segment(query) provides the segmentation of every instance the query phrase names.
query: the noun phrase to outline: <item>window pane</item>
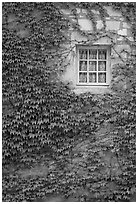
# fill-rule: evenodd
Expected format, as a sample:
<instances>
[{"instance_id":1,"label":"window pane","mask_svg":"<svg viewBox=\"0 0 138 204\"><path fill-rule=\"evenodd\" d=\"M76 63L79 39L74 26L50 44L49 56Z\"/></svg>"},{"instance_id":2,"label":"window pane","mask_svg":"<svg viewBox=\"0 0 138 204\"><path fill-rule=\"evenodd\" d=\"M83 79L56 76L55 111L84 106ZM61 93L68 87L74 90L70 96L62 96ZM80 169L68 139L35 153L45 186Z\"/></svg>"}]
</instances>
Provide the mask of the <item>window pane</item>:
<instances>
[{"instance_id":1,"label":"window pane","mask_svg":"<svg viewBox=\"0 0 138 204\"><path fill-rule=\"evenodd\" d=\"M79 73L79 82L82 83L86 83L87 81L87 73Z\"/></svg>"},{"instance_id":2,"label":"window pane","mask_svg":"<svg viewBox=\"0 0 138 204\"><path fill-rule=\"evenodd\" d=\"M98 59L106 59L106 50L99 50L98 53Z\"/></svg>"},{"instance_id":3,"label":"window pane","mask_svg":"<svg viewBox=\"0 0 138 204\"><path fill-rule=\"evenodd\" d=\"M98 70L101 71L106 71L106 62L104 61L99 61L98 64Z\"/></svg>"},{"instance_id":4,"label":"window pane","mask_svg":"<svg viewBox=\"0 0 138 204\"><path fill-rule=\"evenodd\" d=\"M89 50L89 59L97 59L97 50Z\"/></svg>"},{"instance_id":5,"label":"window pane","mask_svg":"<svg viewBox=\"0 0 138 204\"><path fill-rule=\"evenodd\" d=\"M89 82L92 83L96 83L96 73L89 73Z\"/></svg>"},{"instance_id":6,"label":"window pane","mask_svg":"<svg viewBox=\"0 0 138 204\"><path fill-rule=\"evenodd\" d=\"M87 61L80 61L79 68L80 71L87 71Z\"/></svg>"},{"instance_id":7,"label":"window pane","mask_svg":"<svg viewBox=\"0 0 138 204\"><path fill-rule=\"evenodd\" d=\"M89 71L96 71L97 69L97 62L91 61L89 61Z\"/></svg>"},{"instance_id":8,"label":"window pane","mask_svg":"<svg viewBox=\"0 0 138 204\"><path fill-rule=\"evenodd\" d=\"M87 59L87 50L79 50L79 58L82 59Z\"/></svg>"},{"instance_id":9,"label":"window pane","mask_svg":"<svg viewBox=\"0 0 138 204\"><path fill-rule=\"evenodd\" d=\"M98 83L106 83L106 73L98 73Z\"/></svg>"}]
</instances>

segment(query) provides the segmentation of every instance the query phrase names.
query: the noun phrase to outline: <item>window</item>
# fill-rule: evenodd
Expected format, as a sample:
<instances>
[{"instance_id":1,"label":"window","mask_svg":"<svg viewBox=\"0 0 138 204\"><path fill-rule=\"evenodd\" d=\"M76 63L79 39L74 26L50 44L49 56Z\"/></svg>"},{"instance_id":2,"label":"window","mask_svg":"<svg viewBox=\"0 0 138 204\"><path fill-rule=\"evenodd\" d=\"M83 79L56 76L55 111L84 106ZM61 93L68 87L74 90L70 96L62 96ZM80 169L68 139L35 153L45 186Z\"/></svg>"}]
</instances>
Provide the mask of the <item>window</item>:
<instances>
[{"instance_id":1,"label":"window","mask_svg":"<svg viewBox=\"0 0 138 204\"><path fill-rule=\"evenodd\" d=\"M78 71L77 84L80 85L84 85L101 86L108 85L109 83L109 78L110 72L109 67L110 63L109 48L108 46L93 46L91 47L82 46L78 47L78 59L77 57L78 65Z\"/></svg>"}]
</instances>

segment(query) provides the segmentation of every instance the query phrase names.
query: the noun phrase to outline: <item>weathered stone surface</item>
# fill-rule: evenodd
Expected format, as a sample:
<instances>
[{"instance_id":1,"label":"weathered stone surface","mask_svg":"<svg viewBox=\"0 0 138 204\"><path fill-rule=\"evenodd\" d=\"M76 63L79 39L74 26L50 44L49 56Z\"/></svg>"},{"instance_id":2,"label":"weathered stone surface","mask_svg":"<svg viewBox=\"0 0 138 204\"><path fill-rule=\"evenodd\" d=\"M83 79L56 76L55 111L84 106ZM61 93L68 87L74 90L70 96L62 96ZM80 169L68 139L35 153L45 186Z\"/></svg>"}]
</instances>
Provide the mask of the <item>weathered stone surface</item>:
<instances>
[{"instance_id":1,"label":"weathered stone surface","mask_svg":"<svg viewBox=\"0 0 138 204\"><path fill-rule=\"evenodd\" d=\"M99 11L97 10L92 10L94 9L90 10L95 14L99 15Z\"/></svg>"},{"instance_id":2,"label":"weathered stone surface","mask_svg":"<svg viewBox=\"0 0 138 204\"><path fill-rule=\"evenodd\" d=\"M105 87L98 86L94 87L90 86L83 87L79 86L74 86L74 90L72 90L76 93L74 94L78 94L78 95L83 93L90 92L94 94L103 94L111 92L111 91L108 86L103 86Z\"/></svg>"},{"instance_id":3,"label":"weathered stone surface","mask_svg":"<svg viewBox=\"0 0 138 204\"><path fill-rule=\"evenodd\" d=\"M78 32L76 31L72 31L71 36L71 41L75 41L75 40L79 42L80 41L87 41L87 37L82 35Z\"/></svg>"},{"instance_id":4,"label":"weathered stone surface","mask_svg":"<svg viewBox=\"0 0 138 204\"><path fill-rule=\"evenodd\" d=\"M39 176L47 176L48 172L48 167L47 166L43 166L39 165L41 166L37 166L33 168L29 169L25 169L18 172L18 173L22 178L26 178L33 177L35 178Z\"/></svg>"},{"instance_id":5,"label":"weathered stone surface","mask_svg":"<svg viewBox=\"0 0 138 204\"><path fill-rule=\"evenodd\" d=\"M113 6L106 6L105 9L106 9L109 16L121 16L121 10L120 12L118 11L114 11L112 7Z\"/></svg>"},{"instance_id":6,"label":"weathered stone surface","mask_svg":"<svg viewBox=\"0 0 138 204\"><path fill-rule=\"evenodd\" d=\"M127 36L127 29L121 29L123 30L119 30L118 33L120 35Z\"/></svg>"},{"instance_id":7,"label":"weathered stone surface","mask_svg":"<svg viewBox=\"0 0 138 204\"><path fill-rule=\"evenodd\" d=\"M86 19L86 14L81 12L78 14L78 19Z\"/></svg>"},{"instance_id":8,"label":"weathered stone surface","mask_svg":"<svg viewBox=\"0 0 138 204\"><path fill-rule=\"evenodd\" d=\"M40 11L36 9L32 12L32 16L35 17L36 21L38 21L42 19L43 15L44 14Z\"/></svg>"},{"instance_id":9,"label":"weathered stone surface","mask_svg":"<svg viewBox=\"0 0 138 204\"><path fill-rule=\"evenodd\" d=\"M83 13L87 14L87 10L86 9L82 9L82 13Z\"/></svg>"},{"instance_id":10,"label":"weathered stone surface","mask_svg":"<svg viewBox=\"0 0 138 204\"><path fill-rule=\"evenodd\" d=\"M126 44L121 44L123 45L117 45L115 46L115 50L119 53L121 53L123 51L129 51L127 52L131 51L130 46Z\"/></svg>"},{"instance_id":11,"label":"weathered stone surface","mask_svg":"<svg viewBox=\"0 0 138 204\"><path fill-rule=\"evenodd\" d=\"M78 19L78 22L81 28L81 30L89 31L93 31L93 29L92 22L88 19Z\"/></svg>"},{"instance_id":12,"label":"weathered stone surface","mask_svg":"<svg viewBox=\"0 0 138 204\"><path fill-rule=\"evenodd\" d=\"M61 10L64 14L69 15L71 12L71 10L69 9L61 9Z\"/></svg>"},{"instance_id":13,"label":"weathered stone surface","mask_svg":"<svg viewBox=\"0 0 138 204\"><path fill-rule=\"evenodd\" d=\"M14 14L10 14L7 18L7 22L9 23L14 22L18 20L16 16Z\"/></svg>"},{"instance_id":14,"label":"weathered stone surface","mask_svg":"<svg viewBox=\"0 0 138 204\"><path fill-rule=\"evenodd\" d=\"M103 45L107 45L111 44L111 39L108 37L101 37L99 40L95 41L94 45L95 44Z\"/></svg>"},{"instance_id":15,"label":"weathered stone surface","mask_svg":"<svg viewBox=\"0 0 138 204\"><path fill-rule=\"evenodd\" d=\"M130 25L127 24L129 23L123 22L123 28L130 28Z\"/></svg>"},{"instance_id":16,"label":"weathered stone surface","mask_svg":"<svg viewBox=\"0 0 138 204\"><path fill-rule=\"evenodd\" d=\"M112 47L111 52L111 59L117 58L118 56L118 55Z\"/></svg>"},{"instance_id":17,"label":"weathered stone surface","mask_svg":"<svg viewBox=\"0 0 138 204\"><path fill-rule=\"evenodd\" d=\"M80 13L81 11L81 9L80 8L76 8L77 13Z\"/></svg>"},{"instance_id":18,"label":"weathered stone surface","mask_svg":"<svg viewBox=\"0 0 138 204\"><path fill-rule=\"evenodd\" d=\"M127 29L127 35L128 37L132 37L132 33L131 29Z\"/></svg>"},{"instance_id":19,"label":"weathered stone surface","mask_svg":"<svg viewBox=\"0 0 138 204\"><path fill-rule=\"evenodd\" d=\"M97 27L96 25L97 29L102 29L103 28L103 24L102 20L98 20L100 21L97 21Z\"/></svg>"},{"instance_id":20,"label":"weathered stone surface","mask_svg":"<svg viewBox=\"0 0 138 204\"><path fill-rule=\"evenodd\" d=\"M123 40L123 36L119 36L121 37L117 38L117 40L122 42Z\"/></svg>"},{"instance_id":21,"label":"weathered stone surface","mask_svg":"<svg viewBox=\"0 0 138 204\"><path fill-rule=\"evenodd\" d=\"M123 59L127 59L127 54L124 50L121 54L121 56Z\"/></svg>"},{"instance_id":22,"label":"weathered stone surface","mask_svg":"<svg viewBox=\"0 0 138 204\"><path fill-rule=\"evenodd\" d=\"M27 29L22 30L24 29L20 30L17 32L17 35L21 38L25 38L29 36L30 35L30 31L31 30Z\"/></svg>"},{"instance_id":23,"label":"weathered stone surface","mask_svg":"<svg viewBox=\"0 0 138 204\"><path fill-rule=\"evenodd\" d=\"M134 41L134 38L133 37L129 37L127 38L131 41Z\"/></svg>"},{"instance_id":24,"label":"weathered stone surface","mask_svg":"<svg viewBox=\"0 0 138 204\"><path fill-rule=\"evenodd\" d=\"M120 22L118 21L106 21L106 30L119 30L120 24Z\"/></svg>"}]
</instances>

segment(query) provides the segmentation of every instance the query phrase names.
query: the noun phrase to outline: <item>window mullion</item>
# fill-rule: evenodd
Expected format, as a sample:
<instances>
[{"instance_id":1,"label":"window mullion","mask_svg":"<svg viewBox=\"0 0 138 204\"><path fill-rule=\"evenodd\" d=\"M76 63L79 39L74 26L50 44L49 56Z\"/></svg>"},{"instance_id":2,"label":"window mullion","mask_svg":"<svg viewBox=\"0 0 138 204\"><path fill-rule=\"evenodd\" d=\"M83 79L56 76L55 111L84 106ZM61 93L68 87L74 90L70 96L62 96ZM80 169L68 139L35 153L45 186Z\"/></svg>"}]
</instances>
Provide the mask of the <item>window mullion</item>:
<instances>
[{"instance_id":1,"label":"window mullion","mask_svg":"<svg viewBox=\"0 0 138 204\"><path fill-rule=\"evenodd\" d=\"M80 80L79 77L80 69L79 71L80 63L80 53L78 51L78 60L79 58L78 62L79 60L78 67L78 84Z\"/></svg>"},{"instance_id":2,"label":"window mullion","mask_svg":"<svg viewBox=\"0 0 138 204\"><path fill-rule=\"evenodd\" d=\"M98 82L98 48L97 50L97 84Z\"/></svg>"},{"instance_id":3,"label":"window mullion","mask_svg":"<svg viewBox=\"0 0 138 204\"><path fill-rule=\"evenodd\" d=\"M108 75L108 71L107 70L109 65L108 64L108 50L106 50L106 73L105 71L106 74L106 84L108 80L107 81L108 76L107 75Z\"/></svg>"},{"instance_id":4,"label":"window mullion","mask_svg":"<svg viewBox=\"0 0 138 204\"><path fill-rule=\"evenodd\" d=\"M89 85L89 48L87 51L87 82Z\"/></svg>"}]
</instances>

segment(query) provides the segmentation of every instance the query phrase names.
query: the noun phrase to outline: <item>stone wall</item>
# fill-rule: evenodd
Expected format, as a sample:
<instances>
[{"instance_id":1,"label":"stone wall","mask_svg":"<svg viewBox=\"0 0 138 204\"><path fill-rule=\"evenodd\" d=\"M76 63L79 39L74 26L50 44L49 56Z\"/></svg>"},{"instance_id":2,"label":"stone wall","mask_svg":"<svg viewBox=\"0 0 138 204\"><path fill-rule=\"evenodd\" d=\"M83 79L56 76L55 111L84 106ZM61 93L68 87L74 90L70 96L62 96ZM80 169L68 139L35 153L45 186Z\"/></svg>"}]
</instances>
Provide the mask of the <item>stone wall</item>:
<instances>
[{"instance_id":1,"label":"stone wall","mask_svg":"<svg viewBox=\"0 0 138 204\"><path fill-rule=\"evenodd\" d=\"M88 13L85 9L76 8L77 13L74 15L73 11L68 9L60 9L66 19L70 22L70 29L64 33L66 37L70 39L70 44L64 44L63 47L67 49L71 50L66 60L65 64L68 64L62 75L60 75L61 80L68 84L69 83L71 88L74 92L78 94L80 93L91 92L95 94L100 94L111 91L110 87L111 83L109 83L109 86L102 87L100 86L78 86L76 82L77 69L76 50L76 46L85 44L90 45L106 45L110 46L111 50L110 57L111 57L110 66L110 82L112 78L112 71L114 66L118 63L123 63L127 59L128 55L131 51L131 45L134 40L132 36L131 29L131 24L127 23L121 12L113 10L112 6L106 6L105 8L107 12L104 22L98 10L92 9L93 15L94 13L95 24L87 17ZM30 29L25 27L23 23L18 23L18 18L14 15L16 14L12 14L7 17L8 29L16 31L17 36L21 38L27 38L30 34ZM36 10L31 14L37 20L41 19L42 13ZM49 63L52 64L56 64L58 70L59 63L58 62L59 59L54 58L53 60L51 59ZM45 32L48 32L49 28L45 28ZM44 55L46 51L42 48ZM3 23L5 23L5 19L3 19ZM94 37L94 35L96 27L96 33Z\"/></svg>"},{"instance_id":2,"label":"stone wall","mask_svg":"<svg viewBox=\"0 0 138 204\"><path fill-rule=\"evenodd\" d=\"M99 94L111 91L110 88L111 82L110 84L109 82L109 86L104 87L98 86L95 87L91 86L78 86L76 83L77 66L76 57L77 53L76 52L76 45L82 44L93 45L107 45L111 47L110 76L110 83L112 78L112 70L114 65L118 63L122 63L127 59L128 55L131 51L131 47L130 45L132 41L133 43L133 39L130 26L119 11L114 11L111 6L106 6L105 8L107 12L107 16L105 18L105 23L101 17L98 11L94 10L92 10L94 14L94 17L96 21L96 32L100 34L100 37L97 37L96 41L93 36L94 30L94 26L92 22L87 16L87 11L84 9L77 9L77 17L72 14L70 10L68 10L62 9L62 11L66 17L70 20L71 24L72 24L76 25L78 22L79 26L79 31L77 31L71 25L69 32L71 40L72 51L70 57L69 55L70 64L62 76L62 80L66 83L70 82L70 86L77 94L87 92L97 93ZM89 35L84 35L87 33Z\"/></svg>"}]
</instances>

